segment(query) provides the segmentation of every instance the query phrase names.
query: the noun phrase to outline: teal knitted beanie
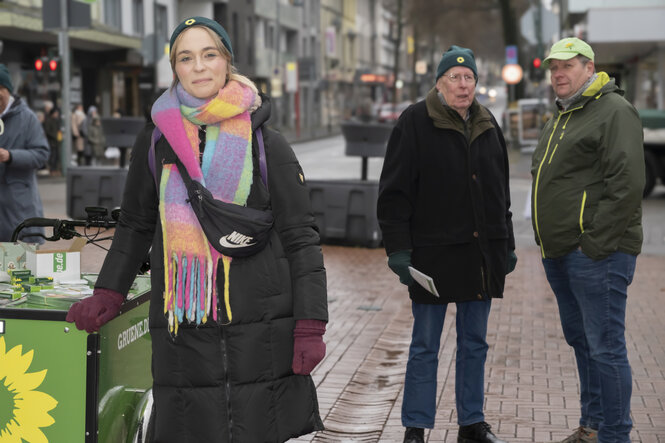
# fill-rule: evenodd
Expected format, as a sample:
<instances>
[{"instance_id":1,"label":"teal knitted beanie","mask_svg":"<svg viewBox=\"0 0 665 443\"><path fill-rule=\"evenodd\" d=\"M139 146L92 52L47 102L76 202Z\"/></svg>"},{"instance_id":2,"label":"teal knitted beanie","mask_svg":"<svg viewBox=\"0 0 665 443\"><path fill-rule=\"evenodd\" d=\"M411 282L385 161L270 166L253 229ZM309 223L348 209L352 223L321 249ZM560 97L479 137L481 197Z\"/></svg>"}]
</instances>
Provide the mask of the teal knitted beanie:
<instances>
[{"instance_id":1,"label":"teal knitted beanie","mask_svg":"<svg viewBox=\"0 0 665 443\"><path fill-rule=\"evenodd\" d=\"M474 55L471 49L460 47L456 45L452 45L442 56L436 72L436 81L449 69L456 66L464 66L472 70L476 79L478 75Z\"/></svg>"},{"instance_id":2,"label":"teal knitted beanie","mask_svg":"<svg viewBox=\"0 0 665 443\"><path fill-rule=\"evenodd\" d=\"M9 90L10 93L13 93L13 87L8 69L5 64L0 64L0 86L2 86Z\"/></svg>"},{"instance_id":3,"label":"teal knitted beanie","mask_svg":"<svg viewBox=\"0 0 665 443\"><path fill-rule=\"evenodd\" d=\"M213 20L204 17L197 16L191 17L184 20L176 27L171 36L170 40L169 51L171 50L176 39L185 29L195 25L202 25L214 31L221 39L223 44L231 55L232 60L233 58L233 51L229 36L225 29L220 24Z\"/></svg>"}]
</instances>

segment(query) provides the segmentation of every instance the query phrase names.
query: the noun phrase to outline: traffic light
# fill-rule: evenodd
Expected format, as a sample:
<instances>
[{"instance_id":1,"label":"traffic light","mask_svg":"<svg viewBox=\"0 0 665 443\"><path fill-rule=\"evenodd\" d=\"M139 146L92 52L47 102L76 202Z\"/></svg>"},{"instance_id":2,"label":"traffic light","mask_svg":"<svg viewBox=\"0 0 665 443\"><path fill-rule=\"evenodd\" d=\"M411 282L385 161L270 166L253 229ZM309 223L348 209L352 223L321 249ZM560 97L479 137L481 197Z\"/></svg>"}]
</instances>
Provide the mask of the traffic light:
<instances>
[{"instance_id":1,"label":"traffic light","mask_svg":"<svg viewBox=\"0 0 665 443\"><path fill-rule=\"evenodd\" d=\"M60 59L56 51L52 50L53 49L47 51L43 49L39 57L35 58L34 65L35 70L40 73L57 73L60 63Z\"/></svg>"},{"instance_id":2,"label":"traffic light","mask_svg":"<svg viewBox=\"0 0 665 443\"><path fill-rule=\"evenodd\" d=\"M530 77L532 81L536 82L540 82L544 77L544 72L542 68L542 61L540 57L535 57L532 59L532 63L530 71Z\"/></svg>"}]
</instances>

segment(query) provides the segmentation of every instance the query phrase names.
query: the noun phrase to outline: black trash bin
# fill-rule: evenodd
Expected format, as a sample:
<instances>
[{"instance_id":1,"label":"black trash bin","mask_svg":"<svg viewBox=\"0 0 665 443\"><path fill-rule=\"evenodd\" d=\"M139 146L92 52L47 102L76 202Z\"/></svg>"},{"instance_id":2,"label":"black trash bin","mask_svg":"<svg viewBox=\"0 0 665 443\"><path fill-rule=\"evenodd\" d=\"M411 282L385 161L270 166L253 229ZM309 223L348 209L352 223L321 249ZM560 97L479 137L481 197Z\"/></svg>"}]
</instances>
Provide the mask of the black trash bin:
<instances>
[{"instance_id":1,"label":"black trash bin","mask_svg":"<svg viewBox=\"0 0 665 443\"><path fill-rule=\"evenodd\" d=\"M106 117L101 119L102 127L106 141L106 146L117 146L120 150L120 167L126 166L126 151L133 146L137 136L146 124L145 119L140 117Z\"/></svg>"},{"instance_id":2,"label":"black trash bin","mask_svg":"<svg viewBox=\"0 0 665 443\"><path fill-rule=\"evenodd\" d=\"M388 140L394 126L388 124L348 121L341 124L343 135L345 139L345 154L349 156L358 156L362 158L361 176L360 180L308 180L312 205L322 242L369 247L373 248L380 246L382 240L376 213L376 207L378 196L378 181L367 180L367 158L372 157L384 157Z\"/></svg>"},{"instance_id":3,"label":"black trash bin","mask_svg":"<svg viewBox=\"0 0 665 443\"><path fill-rule=\"evenodd\" d=\"M381 235L376 214L376 206L378 194L378 183L374 181L358 180L309 180L308 185L312 206L322 243L328 243L361 246L373 248L378 247L381 243Z\"/></svg>"},{"instance_id":4,"label":"black trash bin","mask_svg":"<svg viewBox=\"0 0 665 443\"><path fill-rule=\"evenodd\" d=\"M100 206L106 208L110 211L121 204L128 169L113 167L69 167L67 175L67 216L74 219L86 219L87 215L85 208L89 206Z\"/></svg>"},{"instance_id":5,"label":"black trash bin","mask_svg":"<svg viewBox=\"0 0 665 443\"><path fill-rule=\"evenodd\" d=\"M367 123L356 121L349 121L341 124L341 128L345 141L345 154L349 156L359 156L362 158L361 173L361 180L367 180L367 170L368 166L367 161L368 157L384 157L386 152L386 146L394 125L378 123Z\"/></svg>"}]
</instances>

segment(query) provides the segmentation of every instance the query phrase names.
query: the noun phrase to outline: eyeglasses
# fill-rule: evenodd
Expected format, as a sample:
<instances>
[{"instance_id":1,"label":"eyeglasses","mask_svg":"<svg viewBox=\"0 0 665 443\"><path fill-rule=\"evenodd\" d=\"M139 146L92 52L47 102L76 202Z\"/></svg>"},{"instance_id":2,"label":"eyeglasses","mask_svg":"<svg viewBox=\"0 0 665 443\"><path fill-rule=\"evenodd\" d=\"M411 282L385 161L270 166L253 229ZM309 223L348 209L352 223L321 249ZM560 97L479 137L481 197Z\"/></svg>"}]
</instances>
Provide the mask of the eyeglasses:
<instances>
[{"instance_id":1,"label":"eyeglasses","mask_svg":"<svg viewBox=\"0 0 665 443\"><path fill-rule=\"evenodd\" d=\"M462 78L467 82L475 82L475 77L471 75L465 74L463 75L450 73L452 74L443 74L445 75L449 78L451 83L457 83Z\"/></svg>"}]
</instances>

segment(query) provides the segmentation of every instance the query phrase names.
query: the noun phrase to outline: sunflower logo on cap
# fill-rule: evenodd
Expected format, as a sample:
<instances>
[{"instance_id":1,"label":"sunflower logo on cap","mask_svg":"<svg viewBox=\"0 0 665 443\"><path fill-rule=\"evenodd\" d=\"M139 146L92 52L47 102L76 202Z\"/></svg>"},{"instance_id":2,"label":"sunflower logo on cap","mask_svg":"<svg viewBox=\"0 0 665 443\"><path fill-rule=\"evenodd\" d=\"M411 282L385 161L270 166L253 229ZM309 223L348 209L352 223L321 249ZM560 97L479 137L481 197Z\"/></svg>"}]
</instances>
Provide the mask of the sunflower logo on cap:
<instances>
[{"instance_id":1,"label":"sunflower logo on cap","mask_svg":"<svg viewBox=\"0 0 665 443\"><path fill-rule=\"evenodd\" d=\"M188 19L185 23L188 26L193 24L197 21L193 18Z\"/></svg>"},{"instance_id":2,"label":"sunflower logo on cap","mask_svg":"<svg viewBox=\"0 0 665 443\"><path fill-rule=\"evenodd\" d=\"M459 63L463 63L465 61L464 57L460 56L458 57L457 58L457 62Z\"/></svg>"},{"instance_id":3,"label":"sunflower logo on cap","mask_svg":"<svg viewBox=\"0 0 665 443\"><path fill-rule=\"evenodd\" d=\"M568 48L572 47L573 45L573 43L571 42L567 42L565 46Z\"/></svg>"}]
</instances>

